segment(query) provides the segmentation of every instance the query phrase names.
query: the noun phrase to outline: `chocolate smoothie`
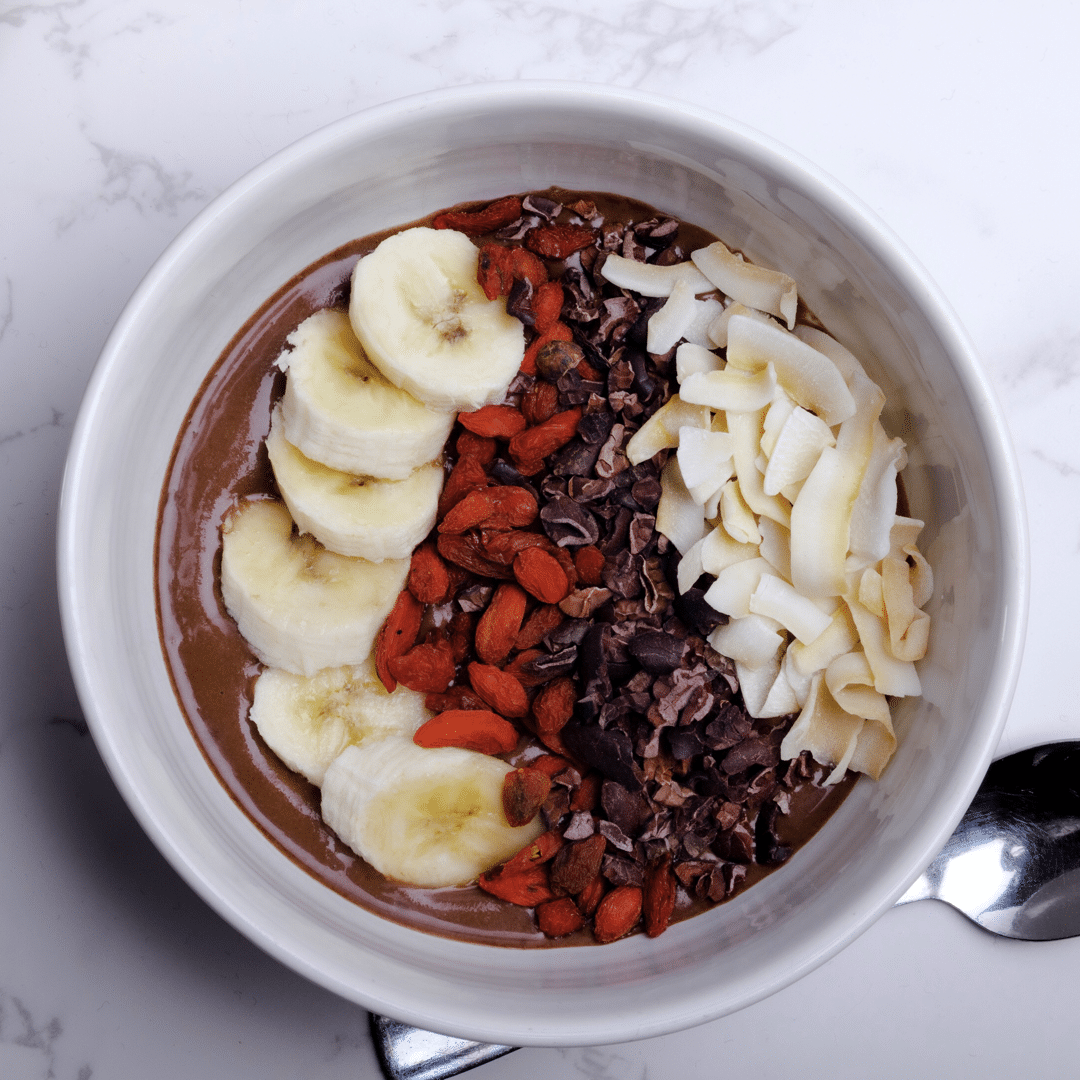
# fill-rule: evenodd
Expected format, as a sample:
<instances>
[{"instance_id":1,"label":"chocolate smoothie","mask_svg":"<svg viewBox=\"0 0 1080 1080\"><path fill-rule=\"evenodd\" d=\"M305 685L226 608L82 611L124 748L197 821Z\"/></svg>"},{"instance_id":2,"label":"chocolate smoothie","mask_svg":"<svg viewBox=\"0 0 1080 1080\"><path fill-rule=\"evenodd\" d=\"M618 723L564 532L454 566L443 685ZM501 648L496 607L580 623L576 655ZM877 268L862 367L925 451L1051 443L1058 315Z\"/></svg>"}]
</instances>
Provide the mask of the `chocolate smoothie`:
<instances>
[{"instance_id":1,"label":"chocolate smoothie","mask_svg":"<svg viewBox=\"0 0 1080 1080\"><path fill-rule=\"evenodd\" d=\"M285 767L266 746L248 717L255 681L262 669L224 608L219 583L222 519L240 500L251 497L279 497L264 445L273 405L283 392L285 377L275 365L289 334L310 314L325 307L347 309L351 270L387 233L352 241L312 264L280 288L241 328L209 373L179 433L161 497L156 561L159 633L179 703L208 762L238 805L286 855L337 893L386 918L438 935L500 946L535 947L593 942L587 929L552 941L537 930L531 910L503 902L475 887L418 889L387 880L346 847L321 820L318 789ZM820 783L828 771L805 756L797 761L751 767L749 776L771 769L770 784L783 792L757 815L769 818L765 840L759 824L757 841L771 849L770 857L742 862L726 898L760 879L817 831L853 787L854 775L830 788ZM582 201L594 202L605 223L669 221L645 204L614 196L550 190L534 197L569 205ZM688 252L715 239L702 230L680 223L663 249ZM679 886L675 920L712 906L707 890ZM776 746L794 718L769 723Z\"/></svg>"}]
</instances>

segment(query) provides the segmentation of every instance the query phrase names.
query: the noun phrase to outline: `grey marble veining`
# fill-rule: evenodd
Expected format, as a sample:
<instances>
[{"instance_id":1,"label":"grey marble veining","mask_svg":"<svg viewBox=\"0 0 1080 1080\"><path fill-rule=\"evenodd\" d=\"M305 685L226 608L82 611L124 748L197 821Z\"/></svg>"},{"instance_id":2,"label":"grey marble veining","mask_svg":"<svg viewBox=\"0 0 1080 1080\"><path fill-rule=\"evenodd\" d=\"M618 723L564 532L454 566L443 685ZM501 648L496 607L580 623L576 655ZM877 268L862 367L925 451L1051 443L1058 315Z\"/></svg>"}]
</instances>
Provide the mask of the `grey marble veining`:
<instances>
[{"instance_id":1,"label":"grey marble veining","mask_svg":"<svg viewBox=\"0 0 1080 1080\"><path fill-rule=\"evenodd\" d=\"M871 5L845 0L530 3L511 0L432 0L350 9L321 0L193 5L177 0L60 0L0 6L0 376L0 773L0 1076L5 1080L96 1080L378 1077L363 1014L267 957L209 911L160 856L121 801L85 728L64 657L55 592L53 541L63 459L82 392L104 340L132 290L173 236L219 191L277 149L353 110L433 87L510 78L567 78L638 87L724 111L790 145L841 179L906 240L949 296L982 354L1002 400L1023 470L1032 532L1033 586L1029 645L1001 751L1080 735L1072 641L1080 579L1080 320L1074 300L1080 220L1073 210L1080 159L1075 143L1080 84L1073 55L1080 9L1046 0L1019 11L1002 3ZM689 1032L617 1047L522 1051L481 1067L476 1080L710 1078L749 1064L761 1080L791 1076L795 1048L814 1048L797 1066L802 1079L931 1076L984 1080L1071 1075L1080 942L1029 945L990 939L949 911L921 904L890 913L837 958L786 990L735 1015Z\"/></svg>"}]
</instances>

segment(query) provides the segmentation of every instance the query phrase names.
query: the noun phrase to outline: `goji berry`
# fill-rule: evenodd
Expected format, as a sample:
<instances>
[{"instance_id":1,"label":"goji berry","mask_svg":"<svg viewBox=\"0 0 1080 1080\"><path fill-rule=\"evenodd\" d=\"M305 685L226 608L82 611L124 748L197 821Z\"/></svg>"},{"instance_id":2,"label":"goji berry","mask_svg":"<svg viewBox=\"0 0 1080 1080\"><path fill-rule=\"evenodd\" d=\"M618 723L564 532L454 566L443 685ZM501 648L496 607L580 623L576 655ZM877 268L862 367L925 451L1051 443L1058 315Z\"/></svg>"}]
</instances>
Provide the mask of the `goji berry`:
<instances>
[{"instance_id":1,"label":"goji berry","mask_svg":"<svg viewBox=\"0 0 1080 1080\"><path fill-rule=\"evenodd\" d=\"M480 888L499 898L519 906L532 907L556 898L548 883L547 866L540 864L506 873L505 868L498 868L480 875L477 882Z\"/></svg>"},{"instance_id":2,"label":"goji berry","mask_svg":"<svg viewBox=\"0 0 1080 1080\"><path fill-rule=\"evenodd\" d=\"M670 853L666 853L662 858L651 861L647 866L644 874L643 911L646 936L653 937L659 936L667 927L673 914L676 898L676 880L672 870Z\"/></svg>"},{"instance_id":3,"label":"goji berry","mask_svg":"<svg viewBox=\"0 0 1080 1080\"><path fill-rule=\"evenodd\" d=\"M500 486L471 491L446 513L438 527L439 534L460 534L479 527L501 529L521 528L530 524L537 518L538 504L535 496L525 488L518 486Z\"/></svg>"},{"instance_id":4,"label":"goji berry","mask_svg":"<svg viewBox=\"0 0 1080 1080\"><path fill-rule=\"evenodd\" d=\"M500 867L488 873L493 875L499 871L508 874L515 874L527 868L544 864L551 860L566 843L558 829L551 829L526 845Z\"/></svg>"},{"instance_id":5,"label":"goji berry","mask_svg":"<svg viewBox=\"0 0 1080 1080\"><path fill-rule=\"evenodd\" d=\"M512 752L517 745L518 733L514 726L501 716L486 710L448 710L440 713L425 723L414 733L413 740L417 745L427 748L456 747L490 755Z\"/></svg>"},{"instance_id":6,"label":"goji berry","mask_svg":"<svg viewBox=\"0 0 1080 1080\"><path fill-rule=\"evenodd\" d=\"M520 585L544 604L556 604L570 592L570 582L567 574L556 558L541 548L535 547L526 549L517 555L513 564L513 574Z\"/></svg>"},{"instance_id":7,"label":"goji berry","mask_svg":"<svg viewBox=\"0 0 1080 1080\"><path fill-rule=\"evenodd\" d=\"M574 682L570 677L562 677L546 685L539 693L533 702L532 711L536 722L538 733L557 734L566 724L573 714L577 693Z\"/></svg>"},{"instance_id":8,"label":"goji berry","mask_svg":"<svg viewBox=\"0 0 1080 1080\"><path fill-rule=\"evenodd\" d=\"M574 812L594 810L599 805L603 776L598 773L593 773L584 777L580 785L571 798L570 805L570 810Z\"/></svg>"},{"instance_id":9,"label":"goji berry","mask_svg":"<svg viewBox=\"0 0 1080 1080\"><path fill-rule=\"evenodd\" d=\"M425 698L425 707L434 713L440 713L452 710L487 710L487 704L467 686L455 686L449 687L444 693L428 693Z\"/></svg>"},{"instance_id":10,"label":"goji berry","mask_svg":"<svg viewBox=\"0 0 1080 1080\"><path fill-rule=\"evenodd\" d=\"M511 248L510 264L511 272L514 278L528 280L534 290L539 290L548 280L548 272L542 261L531 252L522 248Z\"/></svg>"},{"instance_id":11,"label":"goji berry","mask_svg":"<svg viewBox=\"0 0 1080 1080\"><path fill-rule=\"evenodd\" d=\"M488 607L478 621L474 638L474 645L477 657L488 664L497 664L504 660L509 653L520 629L528 601L525 593L517 584L505 583L498 587Z\"/></svg>"},{"instance_id":12,"label":"goji berry","mask_svg":"<svg viewBox=\"0 0 1080 1080\"><path fill-rule=\"evenodd\" d=\"M578 548L575 552L573 557L580 583L589 586L598 586L602 584L605 558L602 552L596 547L592 545L586 545Z\"/></svg>"},{"instance_id":13,"label":"goji berry","mask_svg":"<svg viewBox=\"0 0 1080 1080\"><path fill-rule=\"evenodd\" d=\"M511 439L509 446L510 454L516 460L529 461L546 457L567 443L575 436L582 414L581 408L573 408L555 414L545 422L522 432Z\"/></svg>"},{"instance_id":14,"label":"goji berry","mask_svg":"<svg viewBox=\"0 0 1080 1080\"><path fill-rule=\"evenodd\" d=\"M552 327L559 319L563 304L563 286L557 282L545 282L537 290L533 298L532 305L534 316L534 329L539 333L543 333Z\"/></svg>"},{"instance_id":15,"label":"goji berry","mask_svg":"<svg viewBox=\"0 0 1080 1080\"><path fill-rule=\"evenodd\" d=\"M526 621L515 640L514 646L515 650L530 650L535 648L546 636L557 628L565 620L565 615L554 605L543 605L536 608Z\"/></svg>"},{"instance_id":16,"label":"goji berry","mask_svg":"<svg viewBox=\"0 0 1080 1080\"><path fill-rule=\"evenodd\" d=\"M437 542L437 549L444 559L473 573L481 576L499 579L510 579L513 573L505 567L486 558L481 551L478 538L474 535L439 535Z\"/></svg>"},{"instance_id":17,"label":"goji berry","mask_svg":"<svg viewBox=\"0 0 1080 1080\"><path fill-rule=\"evenodd\" d=\"M521 411L529 426L534 426L547 420L558 411L558 391L556 386L543 380L538 380L523 395L521 403Z\"/></svg>"},{"instance_id":18,"label":"goji berry","mask_svg":"<svg viewBox=\"0 0 1080 1080\"><path fill-rule=\"evenodd\" d=\"M438 504L438 515L440 519L470 492L483 488L492 483L479 460L470 456L461 456L444 483Z\"/></svg>"},{"instance_id":19,"label":"goji berry","mask_svg":"<svg viewBox=\"0 0 1080 1080\"><path fill-rule=\"evenodd\" d=\"M483 235L494 231L516 220L521 214L521 200L514 196L508 196L497 200L478 210L453 210L436 215L432 221L433 229L451 229L462 232L471 237Z\"/></svg>"},{"instance_id":20,"label":"goji berry","mask_svg":"<svg viewBox=\"0 0 1080 1080\"><path fill-rule=\"evenodd\" d=\"M493 460L497 452L497 444L493 438L478 435L466 429L460 432L457 439L456 448L459 458L472 458L482 465L487 465Z\"/></svg>"},{"instance_id":21,"label":"goji berry","mask_svg":"<svg viewBox=\"0 0 1080 1080\"><path fill-rule=\"evenodd\" d=\"M619 885L603 898L595 912L593 932L597 941L602 944L610 943L626 935L636 924L641 916L642 906L642 888L630 885Z\"/></svg>"},{"instance_id":22,"label":"goji berry","mask_svg":"<svg viewBox=\"0 0 1080 1080\"><path fill-rule=\"evenodd\" d=\"M406 589L400 593L394 606L379 632L375 647L375 659L376 671L385 688L391 693L397 688L397 681L389 670L389 660L406 654L414 645L418 637L424 606Z\"/></svg>"},{"instance_id":23,"label":"goji berry","mask_svg":"<svg viewBox=\"0 0 1080 1080\"><path fill-rule=\"evenodd\" d=\"M475 662L468 664L469 682L478 695L495 711L505 717L524 717L528 711L528 698L520 682L511 674L507 673L492 665Z\"/></svg>"},{"instance_id":24,"label":"goji berry","mask_svg":"<svg viewBox=\"0 0 1080 1080\"><path fill-rule=\"evenodd\" d=\"M403 655L390 658L387 663L390 674L400 683L410 689L422 693L440 693L446 690L454 678L455 666L450 647L444 642L417 645Z\"/></svg>"},{"instance_id":25,"label":"goji berry","mask_svg":"<svg viewBox=\"0 0 1080 1080\"><path fill-rule=\"evenodd\" d=\"M530 547L542 547L547 548L553 546L546 536L540 533L517 530L495 530L491 531L481 530L480 537L480 547L486 557L504 566L511 566L518 553Z\"/></svg>"},{"instance_id":26,"label":"goji berry","mask_svg":"<svg viewBox=\"0 0 1080 1080\"><path fill-rule=\"evenodd\" d=\"M504 778L502 797L504 814L509 825L517 827L527 824L533 819L546 799L551 787L551 778L541 771L530 768L520 768L508 772Z\"/></svg>"},{"instance_id":27,"label":"goji berry","mask_svg":"<svg viewBox=\"0 0 1080 1080\"><path fill-rule=\"evenodd\" d=\"M537 926L548 938L557 938L566 936L582 928L585 922L585 918L574 902L568 898L561 898L541 904L536 909Z\"/></svg>"},{"instance_id":28,"label":"goji berry","mask_svg":"<svg viewBox=\"0 0 1080 1080\"><path fill-rule=\"evenodd\" d=\"M544 258L555 259L565 259L575 252L593 245L596 238L594 231L583 226L571 225L546 225L536 227L527 233L524 240L525 245L528 249Z\"/></svg>"},{"instance_id":29,"label":"goji berry","mask_svg":"<svg viewBox=\"0 0 1080 1080\"><path fill-rule=\"evenodd\" d=\"M421 604L440 604L448 597L450 586L450 578L445 564L438 554L434 545L427 543L417 548L412 556L407 582L409 590Z\"/></svg>"},{"instance_id":30,"label":"goji berry","mask_svg":"<svg viewBox=\"0 0 1080 1080\"><path fill-rule=\"evenodd\" d=\"M513 406L502 404L488 404L475 411L459 413L457 418L463 427L477 435L493 438L509 439L525 429L526 421L521 411Z\"/></svg>"},{"instance_id":31,"label":"goji berry","mask_svg":"<svg viewBox=\"0 0 1080 1080\"><path fill-rule=\"evenodd\" d=\"M594 914L602 899L606 890L606 882L601 873L597 874L581 892L575 897L577 905L583 914L588 917Z\"/></svg>"}]
</instances>

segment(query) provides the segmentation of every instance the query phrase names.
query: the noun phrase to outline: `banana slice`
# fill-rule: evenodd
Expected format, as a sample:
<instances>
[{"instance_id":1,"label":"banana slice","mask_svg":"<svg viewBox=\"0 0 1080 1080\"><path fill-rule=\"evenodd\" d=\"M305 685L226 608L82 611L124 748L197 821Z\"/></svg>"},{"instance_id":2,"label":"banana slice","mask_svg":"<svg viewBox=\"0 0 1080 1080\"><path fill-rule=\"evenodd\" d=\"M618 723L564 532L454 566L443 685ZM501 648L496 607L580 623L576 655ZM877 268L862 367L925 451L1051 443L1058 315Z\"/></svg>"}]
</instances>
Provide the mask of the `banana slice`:
<instances>
[{"instance_id":1,"label":"banana slice","mask_svg":"<svg viewBox=\"0 0 1080 1080\"><path fill-rule=\"evenodd\" d=\"M524 334L521 322L507 313L503 299L488 301L477 281L478 250L466 235L455 231L415 227L389 237L356 265L352 281L350 316L354 330L371 358L388 380L431 406L446 409L475 410L486 404L501 401L524 356Z\"/></svg>"},{"instance_id":2,"label":"banana slice","mask_svg":"<svg viewBox=\"0 0 1080 1080\"><path fill-rule=\"evenodd\" d=\"M276 363L289 373L282 405L285 438L306 456L329 467L352 474L405 480L415 468L438 458L453 426L454 415L444 410L431 409L406 392L388 382L363 351L344 312L327 309L313 313L286 339L292 350L283 352Z\"/></svg>"},{"instance_id":3,"label":"banana slice","mask_svg":"<svg viewBox=\"0 0 1080 1080\"><path fill-rule=\"evenodd\" d=\"M472 882L484 871L509 857L544 831L539 815L527 825L513 828L507 823L502 805L503 779L512 766L496 758L457 748L424 749L405 738L394 737L347 747L326 770L322 791L322 812L325 821L348 846L389 879L427 887L457 886Z\"/></svg>"},{"instance_id":4,"label":"banana slice","mask_svg":"<svg viewBox=\"0 0 1080 1080\"><path fill-rule=\"evenodd\" d=\"M264 741L288 768L305 776L312 783L320 787L329 764L348 746L397 735L408 738L433 715L424 707L424 695L400 686L391 695L377 678L371 658L360 665L328 668L309 678L273 668L266 668L256 681L250 715Z\"/></svg>"},{"instance_id":5,"label":"banana slice","mask_svg":"<svg viewBox=\"0 0 1080 1080\"><path fill-rule=\"evenodd\" d=\"M409 566L407 558L374 563L329 552L310 537L294 533L292 520L284 503L265 499L244 501L223 524L221 585L224 602L245 640L265 665L308 676L323 668L360 663L368 657L375 636L403 588Z\"/></svg>"},{"instance_id":6,"label":"banana slice","mask_svg":"<svg viewBox=\"0 0 1080 1080\"><path fill-rule=\"evenodd\" d=\"M280 406L274 412L266 445L276 481L287 507L302 534L307 532L333 553L376 561L407 558L434 526L443 479L442 465L435 461L415 469L404 480L390 480L341 472L311 460L284 438Z\"/></svg>"}]
</instances>

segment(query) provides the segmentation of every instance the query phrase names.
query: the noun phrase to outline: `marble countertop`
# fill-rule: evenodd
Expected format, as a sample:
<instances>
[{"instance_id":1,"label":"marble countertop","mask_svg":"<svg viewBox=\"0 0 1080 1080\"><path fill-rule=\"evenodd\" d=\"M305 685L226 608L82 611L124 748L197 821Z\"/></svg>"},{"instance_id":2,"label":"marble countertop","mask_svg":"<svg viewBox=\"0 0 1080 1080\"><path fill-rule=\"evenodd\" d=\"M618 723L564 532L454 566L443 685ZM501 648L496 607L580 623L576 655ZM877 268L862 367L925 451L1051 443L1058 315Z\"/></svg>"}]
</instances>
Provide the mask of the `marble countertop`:
<instances>
[{"instance_id":1,"label":"marble countertop","mask_svg":"<svg viewBox=\"0 0 1080 1080\"><path fill-rule=\"evenodd\" d=\"M556 0L409 0L393 5L339 5L320 0L195 5L179 0L70 0L0 3L0 372L8 388L0 398L0 1070L3 1080L135 1080L378 1077L365 1013L268 958L203 905L155 850L120 799L85 728L64 655L55 593L54 532L62 467L80 397L108 331L141 277L180 228L227 185L282 146L345 114L419 90L496 79L567 78L647 89L728 113L813 159L876 210L927 266L966 324L1002 400L1023 472L1032 536L1032 598L1027 655L999 753L1080 735L1072 631L1080 580L1080 321L1077 304L1080 71L1074 63L1080 8L1063 0L1035 0L1022 11L995 0L917 0L891 5L845 0ZM482 1067L476 1079L713 1077L750 1061L758 1080L920 1076L967 1078L1057 1077L1073 1074L1080 940L1032 944L992 938L943 905L919 904L890 912L839 956L791 987L737 1014L682 1034L606 1048L522 1051Z\"/></svg>"}]
</instances>

